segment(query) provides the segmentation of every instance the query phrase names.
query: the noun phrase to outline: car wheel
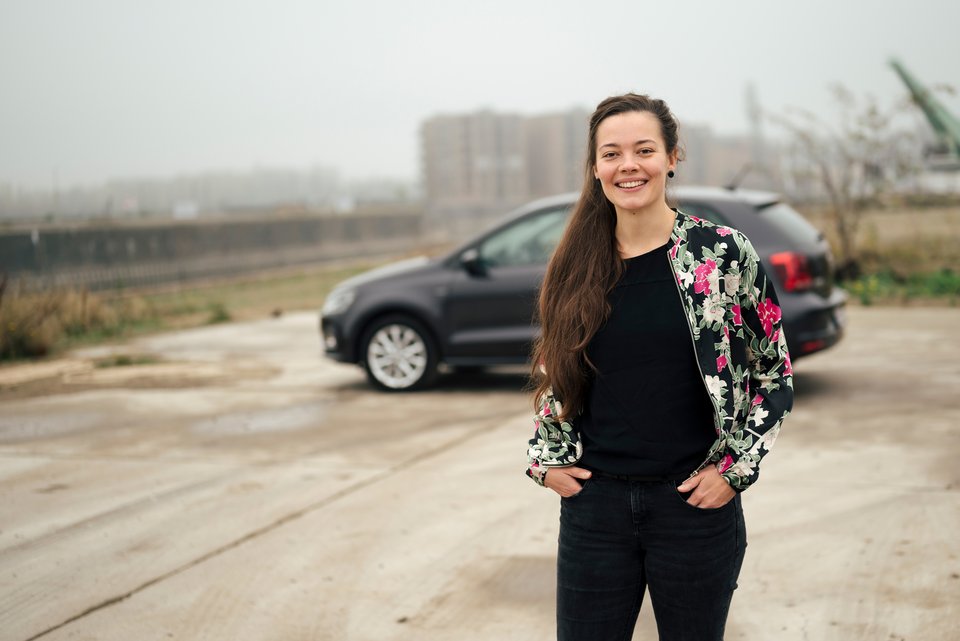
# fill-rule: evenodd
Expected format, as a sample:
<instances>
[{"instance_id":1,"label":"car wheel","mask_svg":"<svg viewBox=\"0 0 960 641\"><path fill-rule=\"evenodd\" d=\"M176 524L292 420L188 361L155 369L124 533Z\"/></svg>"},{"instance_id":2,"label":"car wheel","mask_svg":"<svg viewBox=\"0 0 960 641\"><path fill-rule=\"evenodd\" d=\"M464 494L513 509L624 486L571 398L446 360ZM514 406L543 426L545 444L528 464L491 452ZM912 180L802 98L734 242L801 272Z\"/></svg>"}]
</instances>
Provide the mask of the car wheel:
<instances>
[{"instance_id":1,"label":"car wheel","mask_svg":"<svg viewBox=\"0 0 960 641\"><path fill-rule=\"evenodd\" d=\"M365 333L361 345L364 367L371 383L381 389L391 391L402 391L418 389L429 385L436 379L438 355L431 336L421 323L407 316L389 316L377 320Z\"/></svg>"}]
</instances>

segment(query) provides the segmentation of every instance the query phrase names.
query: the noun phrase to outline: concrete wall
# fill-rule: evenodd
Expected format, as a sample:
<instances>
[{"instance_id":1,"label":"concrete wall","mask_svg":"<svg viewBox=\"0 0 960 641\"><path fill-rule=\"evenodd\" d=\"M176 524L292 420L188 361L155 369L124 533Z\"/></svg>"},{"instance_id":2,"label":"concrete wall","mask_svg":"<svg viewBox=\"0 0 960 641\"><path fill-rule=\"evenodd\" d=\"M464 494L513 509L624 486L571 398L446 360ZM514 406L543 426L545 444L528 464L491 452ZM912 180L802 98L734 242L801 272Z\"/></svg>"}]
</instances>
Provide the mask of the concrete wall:
<instances>
[{"instance_id":1,"label":"concrete wall","mask_svg":"<svg viewBox=\"0 0 960 641\"><path fill-rule=\"evenodd\" d=\"M286 218L277 220L254 220L142 225L106 225L97 227L41 228L0 232L0 271L27 289L41 289L56 286L80 286L96 289L149 285L299 264L317 263L347 257L404 250L414 245L421 236L421 214L383 214L385 215Z\"/></svg>"}]
</instances>

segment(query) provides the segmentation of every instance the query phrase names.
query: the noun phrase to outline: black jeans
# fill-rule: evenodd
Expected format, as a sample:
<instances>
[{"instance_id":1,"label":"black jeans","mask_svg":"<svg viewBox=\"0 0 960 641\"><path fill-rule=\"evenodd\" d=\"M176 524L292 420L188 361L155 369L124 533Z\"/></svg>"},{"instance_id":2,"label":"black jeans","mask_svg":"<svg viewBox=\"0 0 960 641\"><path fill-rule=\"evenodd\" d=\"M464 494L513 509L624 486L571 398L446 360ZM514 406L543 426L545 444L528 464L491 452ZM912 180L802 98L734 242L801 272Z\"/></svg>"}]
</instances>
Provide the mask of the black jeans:
<instances>
[{"instance_id":1,"label":"black jeans","mask_svg":"<svg viewBox=\"0 0 960 641\"><path fill-rule=\"evenodd\" d=\"M645 591L648 587L661 641L721 641L730 603L746 548L746 534L739 494L721 509L703 509L689 505L676 489L677 481L642 482L618 480L594 475L577 495L561 500L557 593L558 641L630 641Z\"/></svg>"}]
</instances>

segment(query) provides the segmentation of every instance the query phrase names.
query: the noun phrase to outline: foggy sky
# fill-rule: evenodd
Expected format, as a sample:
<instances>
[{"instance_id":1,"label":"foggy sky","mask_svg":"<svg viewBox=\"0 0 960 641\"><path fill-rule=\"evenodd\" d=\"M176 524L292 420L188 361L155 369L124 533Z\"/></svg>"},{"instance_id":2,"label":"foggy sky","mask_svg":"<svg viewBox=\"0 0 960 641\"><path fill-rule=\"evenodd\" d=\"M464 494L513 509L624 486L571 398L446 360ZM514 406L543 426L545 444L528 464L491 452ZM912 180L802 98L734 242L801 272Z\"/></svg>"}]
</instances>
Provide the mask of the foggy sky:
<instances>
[{"instance_id":1,"label":"foggy sky","mask_svg":"<svg viewBox=\"0 0 960 641\"><path fill-rule=\"evenodd\" d=\"M607 95L632 90L665 98L683 123L708 124L720 133L746 132L745 85L753 81L763 108L803 107L828 116L836 112L827 87L832 81L891 103L906 92L886 62L895 55L926 84L949 83L960 89L960 2L916 0L900 11L869 0L788 2L641 1L606 3L565 0L406 1L254 0L0 0L0 182L34 187L65 186L127 176L161 176L218 169L333 167L346 179L419 178L418 126L429 115L486 109L527 114L593 106ZM960 97L940 96L959 115Z\"/></svg>"}]
</instances>

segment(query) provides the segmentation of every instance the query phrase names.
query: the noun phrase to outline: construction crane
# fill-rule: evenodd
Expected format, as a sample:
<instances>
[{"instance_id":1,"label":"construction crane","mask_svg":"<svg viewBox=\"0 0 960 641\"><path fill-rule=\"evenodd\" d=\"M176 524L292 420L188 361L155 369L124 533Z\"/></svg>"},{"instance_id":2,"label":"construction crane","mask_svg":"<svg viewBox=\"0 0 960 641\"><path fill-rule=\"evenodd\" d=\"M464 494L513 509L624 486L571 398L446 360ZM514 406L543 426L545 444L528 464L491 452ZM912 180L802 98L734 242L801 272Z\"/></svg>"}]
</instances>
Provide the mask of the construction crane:
<instances>
[{"instance_id":1,"label":"construction crane","mask_svg":"<svg viewBox=\"0 0 960 641\"><path fill-rule=\"evenodd\" d=\"M914 102L922 111L936 134L937 143L925 149L924 155L930 169L948 171L960 171L960 121L943 106L933 93L912 76L898 60L894 59L889 63L909 90Z\"/></svg>"}]
</instances>

